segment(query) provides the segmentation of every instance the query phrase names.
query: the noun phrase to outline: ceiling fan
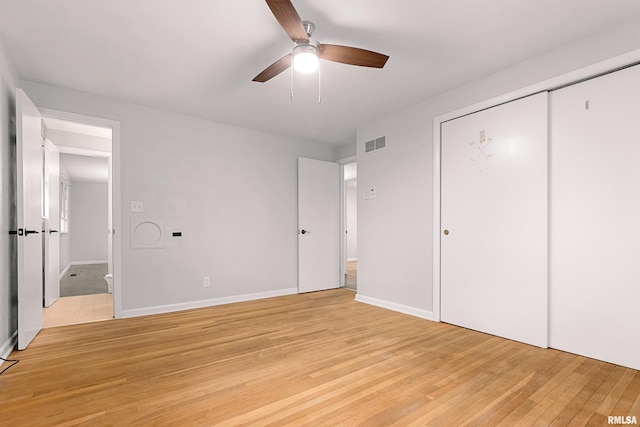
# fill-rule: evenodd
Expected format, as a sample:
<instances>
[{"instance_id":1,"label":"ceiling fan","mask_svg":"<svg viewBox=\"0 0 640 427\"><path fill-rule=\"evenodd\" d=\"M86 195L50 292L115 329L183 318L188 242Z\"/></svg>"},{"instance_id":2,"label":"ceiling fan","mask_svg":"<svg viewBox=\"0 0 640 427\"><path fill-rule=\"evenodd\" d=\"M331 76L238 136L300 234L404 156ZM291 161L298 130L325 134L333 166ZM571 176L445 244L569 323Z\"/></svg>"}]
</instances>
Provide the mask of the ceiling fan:
<instances>
[{"instance_id":1,"label":"ceiling fan","mask_svg":"<svg viewBox=\"0 0 640 427\"><path fill-rule=\"evenodd\" d=\"M277 20L295 45L292 52L279 59L253 78L253 82L266 82L292 66L297 70L303 72L312 72L318 69L318 59L320 59L352 65L376 68L383 68L389 57L380 53L358 48L338 45L318 43L313 37L314 23L307 21L302 21L290 0L265 0Z\"/></svg>"}]
</instances>

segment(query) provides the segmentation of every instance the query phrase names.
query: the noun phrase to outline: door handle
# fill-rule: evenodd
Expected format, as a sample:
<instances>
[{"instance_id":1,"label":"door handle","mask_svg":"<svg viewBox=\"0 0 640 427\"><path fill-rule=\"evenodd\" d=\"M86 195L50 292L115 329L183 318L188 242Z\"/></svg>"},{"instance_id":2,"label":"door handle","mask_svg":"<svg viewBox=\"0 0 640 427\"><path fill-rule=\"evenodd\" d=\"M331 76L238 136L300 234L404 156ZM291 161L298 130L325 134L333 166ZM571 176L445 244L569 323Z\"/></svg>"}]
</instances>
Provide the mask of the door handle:
<instances>
[{"instance_id":1,"label":"door handle","mask_svg":"<svg viewBox=\"0 0 640 427\"><path fill-rule=\"evenodd\" d=\"M58 231L59 230L50 229L49 231L50 235L52 233L57 233Z\"/></svg>"},{"instance_id":2,"label":"door handle","mask_svg":"<svg viewBox=\"0 0 640 427\"><path fill-rule=\"evenodd\" d=\"M301 230L301 234L310 234L311 232L307 230L303 230L305 229Z\"/></svg>"},{"instance_id":3,"label":"door handle","mask_svg":"<svg viewBox=\"0 0 640 427\"><path fill-rule=\"evenodd\" d=\"M39 231L35 230L31 230L25 229L25 236L28 236L30 234L39 234Z\"/></svg>"}]
</instances>

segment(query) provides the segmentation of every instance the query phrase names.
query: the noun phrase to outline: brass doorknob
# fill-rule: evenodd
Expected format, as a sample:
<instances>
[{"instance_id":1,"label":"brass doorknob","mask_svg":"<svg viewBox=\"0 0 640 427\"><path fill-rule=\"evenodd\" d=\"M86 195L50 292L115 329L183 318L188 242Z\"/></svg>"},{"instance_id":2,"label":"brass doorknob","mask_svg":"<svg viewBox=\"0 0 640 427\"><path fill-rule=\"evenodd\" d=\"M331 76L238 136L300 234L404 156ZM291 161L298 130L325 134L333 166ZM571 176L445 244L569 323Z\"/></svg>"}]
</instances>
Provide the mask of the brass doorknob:
<instances>
[{"instance_id":1,"label":"brass doorknob","mask_svg":"<svg viewBox=\"0 0 640 427\"><path fill-rule=\"evenodd\" d=\"M445 234L443 235L449 235L449 230L445 229L443 233Z\"/></svg>"}]
</instances>

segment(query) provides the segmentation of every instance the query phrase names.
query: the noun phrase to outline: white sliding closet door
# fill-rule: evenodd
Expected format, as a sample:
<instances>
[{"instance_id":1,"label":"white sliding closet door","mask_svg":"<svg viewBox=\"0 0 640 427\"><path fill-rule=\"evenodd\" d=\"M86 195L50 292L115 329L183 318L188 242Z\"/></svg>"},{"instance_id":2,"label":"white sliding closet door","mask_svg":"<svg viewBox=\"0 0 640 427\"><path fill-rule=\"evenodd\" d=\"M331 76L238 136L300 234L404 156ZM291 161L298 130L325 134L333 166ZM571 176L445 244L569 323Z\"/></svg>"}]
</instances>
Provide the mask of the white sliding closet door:
<instances>
[{"instance_id":1,"label":"white sliding closet door","mask_svg":"<svg viewBox=\"0 0 640 427\"><path fill-rule=\"evenodd\" d=\"M542 347L548 345L548 93L542 93L456 119L442 124L441 139L442 167L441 190L441 319L449 323Z\"/></svg>"},{"instance_id":2,"label":"white sliding closet door","mask_svg":"<svg viewBox=\"0 0 640 427\"><path fill-rule=\"evenodd\" d=\"M551 252L550 345L555 348L640 370L640 106L640 66L630 68L555 91L551 96Z\"/></svg>"}]
</instances>

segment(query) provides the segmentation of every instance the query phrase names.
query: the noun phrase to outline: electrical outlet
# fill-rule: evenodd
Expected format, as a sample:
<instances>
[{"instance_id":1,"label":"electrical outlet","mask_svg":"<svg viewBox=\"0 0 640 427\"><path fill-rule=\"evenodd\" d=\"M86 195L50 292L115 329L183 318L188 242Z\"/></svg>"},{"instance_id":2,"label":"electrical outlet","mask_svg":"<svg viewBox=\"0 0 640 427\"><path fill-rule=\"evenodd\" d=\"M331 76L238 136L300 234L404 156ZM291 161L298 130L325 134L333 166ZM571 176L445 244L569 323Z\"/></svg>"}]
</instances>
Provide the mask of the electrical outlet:
<instances>
[{"instance_id":1,"label":"electrical outlet","mask_svg":"<svg viewBox=\"0 0 640 427\"><path fill-rule=\"evenodd\" d=\"M204 276L203 279L203 286L205 287L209 287L210 285L210 276Z\"/></svg>"}]
</instances>

